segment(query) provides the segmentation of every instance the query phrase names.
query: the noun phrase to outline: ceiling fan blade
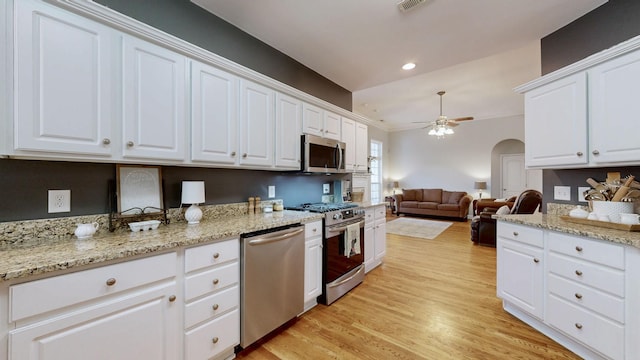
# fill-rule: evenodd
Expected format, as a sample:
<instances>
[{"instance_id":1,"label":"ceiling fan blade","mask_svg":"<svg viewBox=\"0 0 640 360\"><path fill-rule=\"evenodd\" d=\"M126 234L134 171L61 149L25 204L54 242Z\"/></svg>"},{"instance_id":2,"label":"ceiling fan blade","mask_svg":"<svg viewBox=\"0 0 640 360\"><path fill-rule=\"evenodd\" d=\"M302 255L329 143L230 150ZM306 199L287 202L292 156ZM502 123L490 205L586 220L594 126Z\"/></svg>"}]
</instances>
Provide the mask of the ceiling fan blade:
<instances>
[{"instance_id":1,"label":"ceiling fan blade","mask_svg":"<svg viewBox=\"0 0 640 360\"><path fill-rule=\"evenodd\" d=\"M475 118L473 117L462 117L458 118L450 119L452 121L465 121L472 120Z\"/></svg>"},{"instance_id":2,"label":"ceiling fan blade","mask_svg":"<svg viewBox=\"0 0 640 360\"><path fill-rule=\"evenodd\" d=\"M455 127L459 126L459 124L453 121L449 121L447 124L447 126L451 127Z\"/></svg>"}]
</instances>

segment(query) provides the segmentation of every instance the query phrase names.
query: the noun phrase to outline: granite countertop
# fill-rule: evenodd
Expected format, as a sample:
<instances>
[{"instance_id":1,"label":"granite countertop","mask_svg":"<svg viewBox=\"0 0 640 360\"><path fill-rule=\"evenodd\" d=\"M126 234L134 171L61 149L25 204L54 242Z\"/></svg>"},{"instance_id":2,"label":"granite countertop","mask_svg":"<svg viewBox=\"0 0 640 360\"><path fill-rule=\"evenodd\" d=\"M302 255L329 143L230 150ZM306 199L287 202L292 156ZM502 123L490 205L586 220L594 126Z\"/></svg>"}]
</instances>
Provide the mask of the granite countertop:
<instances>
[{"instance_id":1,"label":"granite countertop","mask_svg":"<svg viewBox=\"0 0 640 360\"><path fill-rule=\"evenodd\" d=\"M640 248L640 232L635 232L612 229L589 225L585 225L566 221L561 219L558 215L550 215L537 213L530 215L494 215L493 217L498 220L520 224L576 235L582 236L618 243L624 244Z\"/></svg>"},{"instance_id":2,"label":"granite countertop","mask_svg":"<svg viewBox=\"0 0 640 360\"><path fill-rule=\"evenodd\" d=\"M89 239L79 240L74 236L62 240L58 239L31 246L17 245L3 247L0 253L0 280L17 279L39 274L120 259L124 259L133 256L171 250L180 247L212 242L218 240L238 236L242 234L291 224L311 222L323 218L323 214L285 210L281 212L231 216L213 219L204 219L198 225L188 225L184 223L174 223L167 225L162 225L156 230L137 232L123 231L98 234Z\"/></svg>"}]
</instances>

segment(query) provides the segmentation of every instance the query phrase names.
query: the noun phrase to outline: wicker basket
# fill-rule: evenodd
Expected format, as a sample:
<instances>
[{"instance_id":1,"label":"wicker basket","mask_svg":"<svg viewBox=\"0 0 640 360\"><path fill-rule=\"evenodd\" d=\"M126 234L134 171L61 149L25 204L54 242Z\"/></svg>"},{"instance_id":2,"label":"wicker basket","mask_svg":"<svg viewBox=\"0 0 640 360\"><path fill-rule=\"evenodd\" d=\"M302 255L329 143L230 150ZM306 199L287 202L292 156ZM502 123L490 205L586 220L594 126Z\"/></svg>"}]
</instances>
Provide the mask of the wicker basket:
<instances>
[{"instance_id":1,"label":"wicker basket","mask_svg":"<svg viewBox=\"0 0 640 360\"><path fill-rule=\"evenodd\" d=\"M363 198L364 192L353 192L351 195L351 200L354 202L362 202Z\"/></svg>"}]
</instances>

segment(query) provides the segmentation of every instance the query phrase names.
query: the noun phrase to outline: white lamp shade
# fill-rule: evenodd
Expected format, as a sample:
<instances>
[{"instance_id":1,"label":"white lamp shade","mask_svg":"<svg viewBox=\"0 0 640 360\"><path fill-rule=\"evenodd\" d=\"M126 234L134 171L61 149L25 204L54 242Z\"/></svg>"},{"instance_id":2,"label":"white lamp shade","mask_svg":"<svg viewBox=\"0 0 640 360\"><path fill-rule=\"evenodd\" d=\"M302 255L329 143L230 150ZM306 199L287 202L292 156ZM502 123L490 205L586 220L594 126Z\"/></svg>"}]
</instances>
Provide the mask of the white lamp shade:
<instances>
[{"instance_id":1,"label":"white lamp shade","mask_svg":"<svg viewBox=\"0 0 640 360\"><path fill-rule=\"evenodd\" d=\"M182 191L181 204L200 204L205 202L205 185L204 181L182 181Z\"/></svg>"}]
</instances>

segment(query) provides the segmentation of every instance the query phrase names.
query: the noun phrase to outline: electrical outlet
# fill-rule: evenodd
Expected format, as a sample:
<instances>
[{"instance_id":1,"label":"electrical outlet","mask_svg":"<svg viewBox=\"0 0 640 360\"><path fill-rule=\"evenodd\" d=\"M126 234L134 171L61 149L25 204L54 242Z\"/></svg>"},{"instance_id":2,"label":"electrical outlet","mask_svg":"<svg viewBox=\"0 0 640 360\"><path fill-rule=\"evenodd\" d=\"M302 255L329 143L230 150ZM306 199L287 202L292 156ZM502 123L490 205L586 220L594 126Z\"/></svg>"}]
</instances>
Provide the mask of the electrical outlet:
<instances>
[{"instance_id":1,"label":"electrical outlet","mask_svg":"<svg viewBox=\"0 0 640 360\"><path fill-rule=\"evenodd\" d=\"M70 212L70 190L48 190L48 213Z\"/></svg>"},{"instance_id":2,"label":"electrical outlet","mask_svg":"<svg viewBox=\"0 0 640 360\"><path fill-rule=\"evenodd\" d=\"M323 184L323 194L329 194L330 192L330 184L326 183L328 184Z\"/></svg>"},{"instance_id":3,"label":"electrical outlet","mask_svg":"<svg viewBox=\"0 0 640 360\"><path fill-rule=\"evenodd\" d=\"M571 199L571 187L569 186L554 186L554 200L561 200L570 201Z\"/></svg>"},{"instance_id":4,"label":"electrical outlet","mask_svg":"<svg viewBox=\"0 0 640 360\"><path fill-rule=\"evenodd\" d=\"M274 198L275 196L275 186L268 186L268 198Z\"/></svg>"},{"instance_id":5,"label":"electrical outlet","mask_svg":"<svg viewBox=\"0 0 640 360\"><path fill-rule=\"evenodd\" d=\"M587 200L585 200L584 195L585 191L587 191L591 189L591 187L578 187L578 195L577 197L578 201L583 202L587 202Z\"/></svg>"}]
</instances>

